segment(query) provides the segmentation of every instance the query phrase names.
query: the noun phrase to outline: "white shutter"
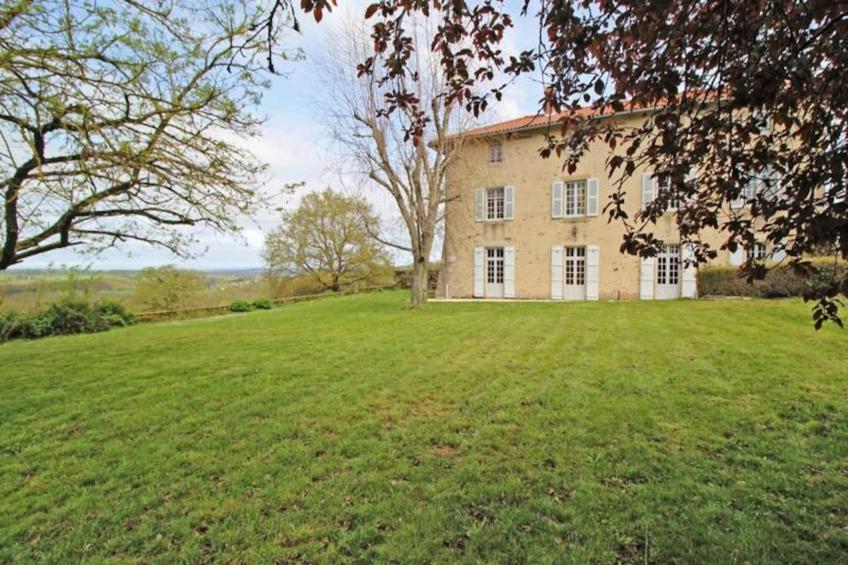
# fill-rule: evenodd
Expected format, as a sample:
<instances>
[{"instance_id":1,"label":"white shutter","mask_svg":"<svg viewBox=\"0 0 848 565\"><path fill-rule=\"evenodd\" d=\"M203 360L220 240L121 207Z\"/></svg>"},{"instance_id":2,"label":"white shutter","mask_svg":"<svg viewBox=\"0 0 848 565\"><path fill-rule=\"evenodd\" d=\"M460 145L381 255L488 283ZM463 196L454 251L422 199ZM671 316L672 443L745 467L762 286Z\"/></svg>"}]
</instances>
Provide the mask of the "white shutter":
<instances>
[{"instance_id":1,"label":"white shutter","mask_svg":"<svg viewBox=\"0 0 848 565\"><path fill-rule=\"evenodd\" d=\"M504 298L515 298L515 251L514 247L504 247Z\"/></svg>"},{"instance_id":2,"label":"white shutter","mask_svg":"<svg viewBox=\"0 0 848 565\"><path fill-rule=\"evenodd\" d=\"M591 301L599 299L599 246L595 245L586 245L586 299Z\"/></svg>"},{"instance_id":3,"label":"white shutter","mask_svg":"<svg viewBox=\"0 0 848 565\"><path fill-rule=\"evenodd\" d=\"M729 254L729 265L738 266L743 264L745 260L745 252L744 248L740 245L738 245L736 251Z\"/></svg>"},{"instance_id":4,"label":"white shutter","mask_svg":"<svg viewBox=\"0 0 848 565\"><path fill-rule=\"evenodd\" d=\"M473 297L483 297L485 289L484 284L484 269L485 249L481 247L476 247L474 251L474 282Z\"/></svg>"},{"instance_id":5,"label":"white shutter","mask_svg":"<svg viewBox=\"0 0 848 565\"><path fill-rule=\"evenodd\" d=\"M649 203L654 200L655 196L654 186L654 182L653 173L647 172L642 175L642 206L645 207Z\"/></svg>"},{"instance_id":6,"label":"white shutter","mask_svg":"<svg viewBox=\"0 0 848 565\"><path fill-rule=\"evenodd\" d=\"M477 188L475 195L475 220L479 222L485 220L485 189L481 188Z\"/></svg>"},{"instance_id":7,"label":"white shutter","mask_svg":"<svg viewBox=\"0 0 848 565\"><path fill-rule=\"evenodd\" d=\"M552 218L563 218L563 194L564 186L561 181L557 181L552 184Z\"/></svg>"},{"instance_id":8,"label":"white shutter","mask_svg":"<svg viewBox=\"0 0 848 565\"><path fill-rule=\"evenodd\" d=\"M515 190L513 186L505 186L504 189L504 220L512 220L514 217L514 210Z\"/></svg>"},{"instance_id":9,"label":"white shutter","mask_svg":"<svg viewBox=\"0 0 848 565\"><path fill-rule=\"evenodd\" d=\"M563 300L563 246L553 246L551 249L551 299L556 300Z\"/></svg>"},{"instance_id":10,"label":"white shutter","mask_svg":"<svg viewBox=\"0 0 848 565\"><path fill-rule=\"evenodd\" d=\"M681 248L681 266L682 270L681 289L681 296L684 298L695 298L697 294L697 267L694 263L687 265L687 261L694 261L694 254L692 244L684 244Z\"/></svg>"},{"instance_id":11,"label":"white shutter","mask_svg":"<svg viewBox=\"0 0 848 565\"><path fill-rule=\"evenodd\" d=\"M777 262L783 261L786 257L786 251L782 248L774 247L772 254L772 261Z\"/></svg>"},{"instance_id":12,"label":"white shutter","mask_svg":"<svg viewBox=\"0 0 848 565\"><path fill-rule=\"evenodd\" d=\"M650 300L654 298L654 273L655 257L648 257L646 258L641 258L640 271L640 299L646 300Z\"/></svg>"},{"instance_id":13,"label":"white shutter","mask_svg":"<svg viewBox=\"0 0 848 565\"><path fill-rule=\"evenodd\" d=\"M594 216L598 215L599 205L599 179L595 178L589 178L587 181L587 207L586 212L587 216Z\"/></svg>"}]
</instances>

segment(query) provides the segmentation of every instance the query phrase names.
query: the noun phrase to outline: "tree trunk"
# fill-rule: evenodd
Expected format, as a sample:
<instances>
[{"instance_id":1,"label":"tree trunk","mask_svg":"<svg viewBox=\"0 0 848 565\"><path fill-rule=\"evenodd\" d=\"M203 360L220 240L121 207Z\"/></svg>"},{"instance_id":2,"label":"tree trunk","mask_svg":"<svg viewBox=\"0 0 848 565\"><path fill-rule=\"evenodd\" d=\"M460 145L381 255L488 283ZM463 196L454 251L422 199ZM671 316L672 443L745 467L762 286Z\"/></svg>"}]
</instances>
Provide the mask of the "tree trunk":
<instances>
[{"instance_id":1,"label":"tree trunk","mask_svg":"<svg viewBox=\"0 0 848 565\"><path fill-rule=\"evenodd\" d=\"M429 267L427 257L419 257L414 260L412 279L412 292L411 301L414 307L418 307L423 305L427 302L427 297L429 278Z\"/></svg>"}]
</instances>

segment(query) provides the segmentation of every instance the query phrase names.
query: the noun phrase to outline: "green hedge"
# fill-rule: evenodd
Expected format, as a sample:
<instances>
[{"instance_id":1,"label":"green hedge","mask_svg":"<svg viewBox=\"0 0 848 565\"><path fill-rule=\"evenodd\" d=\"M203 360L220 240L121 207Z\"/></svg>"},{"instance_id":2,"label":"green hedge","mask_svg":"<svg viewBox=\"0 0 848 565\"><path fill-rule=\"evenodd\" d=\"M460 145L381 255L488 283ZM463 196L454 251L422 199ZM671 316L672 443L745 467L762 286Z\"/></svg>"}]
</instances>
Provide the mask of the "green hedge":
<instances>
[{"instance_id":1,"label":"green hedge","mask_svg":"<svg viewBox=\"0 0 848 565\"><path fill-rule=\"evenodd\" d=\"M755 281L749 284L744 277L740 277L740 273L737 267L704 267L700 269L698 277L698 288L700 296L742 296L768 298L791 297L802 296L806 290L812 286L829 285L845 276L845 267L830 265L819 267L820 272L810 280L805 278L786 267L774 267L769 269L764 279Z\"/></svg>"},{"instance_id":2,"label":"green hedge","mask_svg":"<svg viewBox=\"0 0 848 565\"><path fill-rule=\"evenodd\" d=\"M0 342L18 338L33 339L55 335L64 335L105 331L113 327L127 326L136 323L135 315L125 309L123 305L117 302L103 301L92 304L87 301L68 298L48 304L43 310L27 315L21 315L11 311L0 314Z\"/></svg>"}]
</instances>

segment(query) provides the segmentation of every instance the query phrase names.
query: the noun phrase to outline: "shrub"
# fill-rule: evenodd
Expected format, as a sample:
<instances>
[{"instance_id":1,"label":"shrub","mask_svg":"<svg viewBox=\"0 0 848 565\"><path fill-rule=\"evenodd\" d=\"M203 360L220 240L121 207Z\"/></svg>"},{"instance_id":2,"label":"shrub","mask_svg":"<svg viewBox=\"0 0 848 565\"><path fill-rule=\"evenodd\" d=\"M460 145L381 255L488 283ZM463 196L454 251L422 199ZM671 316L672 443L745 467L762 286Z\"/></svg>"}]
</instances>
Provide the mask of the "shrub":
<instances>
[{"instance_id":1,"label":"shrub","mask_svg":"<svg viewBox=\"0 0 848 565\"><path fill-rule=\"evenodd\" d=\"M252 305L256 309L271 309L273 305L270 299L266 298L258 298L253 301Z\"/></svg>"},{"instance_id":2,"label":"shrub","mask_svg":"<svg viewBox=\"0 0 848 565\"><path fill-rule=\"evenodd\" d=\"M114 327L121 327L135 323L135 315L130 312L120 303L108 301L98 302L94 306L83 300L68 298L49 304L45 309L30 315L22 316L9 312L0 315L0 341L18 338L34 339L54 335L64 335L104 331Z\"/></svg>"},{"instance_id":3,"label":"shrub","mask_svg":"<svg viewBox=\"0 0 848 565\"><path fill-rule=\"evenodd\" d=\"M819 266L820 270L810 281L787 267L777 267L769 269L764 279L756 280L750 285L740 274L736 267L703 267L698 274L699 295L704 296L714 295L719 296L745 296L767 298L792 297L802 296L810 288L825 286L829 287L837 280L844 267L823 267Z\"/></svg>"},{"instance_id":4,"label":"shrub","mask_svg":"<svg viewBox=\"0 0 848 565\"><path fill-rule=\"evenodd\" d=\"M49 329L49 334L56 335L64 335L100 331L104 329L97 319L91 305L87 301L72 299L65 299L49 304L45 310L35 316L41 316Z\"/></svg>"},{"instance_id":5,"label":"shrub","mask_svg":"<svg viewBox=\"0 0 848 565\"><path fill-rule=\"evenodd\" d=\"M95 304L94 310L97 317L108 321L110 327L121 327L136 324L136 319L135 314L127 310L125 306L121 303L113 301L100 301Z\"/></svg>"},{"instance_id":6,"label":"shrub","mask_svg":"<svg viewBox=\"0 0 848 565\"><path fill-rule=\"evenodd\" d=\"M52 331L52 320L44 311L27 316L21 317L18 321L16 330L12 337L17 337L27 339L35 339L51 335Z\"/></svg>"},{"instance_id":7,"label":"shrub","mask_svg":"<svg viewBox=\"0 0 848 565\"><path fill-rule=\"evenodd\" d=\"M834 296L840 292L841 285L844 274L843 270L835 266L828 266L820 269L811 279L809 283L809 288L815 296Z\"/></svg>"},{"instance_id":8,"label":"shrub","mask_svg":"<svg viewBox=\"0 0 848 565\"><path fill-rule=\"evenodd\" d=\"M246 312L251 311L253 307L249 302L242 300L236 300L231 303L229 308L231 312Z\"/></svg>"}]
</instances>

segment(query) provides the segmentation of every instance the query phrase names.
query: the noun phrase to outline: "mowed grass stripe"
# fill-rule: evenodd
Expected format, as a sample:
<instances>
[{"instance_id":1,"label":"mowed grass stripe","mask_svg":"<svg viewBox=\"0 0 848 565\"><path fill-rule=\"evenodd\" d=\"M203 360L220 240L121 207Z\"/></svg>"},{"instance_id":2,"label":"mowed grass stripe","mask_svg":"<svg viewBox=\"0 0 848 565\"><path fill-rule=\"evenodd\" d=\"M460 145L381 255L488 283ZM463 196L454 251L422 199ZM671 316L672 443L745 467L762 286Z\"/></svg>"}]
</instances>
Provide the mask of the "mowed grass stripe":
<instances>
[{"instance_id":1,"label":"mowed grass stripe","mask_svg":"<svg viewBox=\"0 0 848 565\"><path fill-rule=\"evenodd\" d=\"M656 303L450 303L409 310L404 292L387 292L297 304L267 312L136 327L104 334L11 343L0 347L0 561L365 561L642 561L646 553L653 561L838 561L848 553L848 361L844 331L812 331L807 307L796 301L711 301Z\"/></svg>"}]
</instances>

